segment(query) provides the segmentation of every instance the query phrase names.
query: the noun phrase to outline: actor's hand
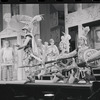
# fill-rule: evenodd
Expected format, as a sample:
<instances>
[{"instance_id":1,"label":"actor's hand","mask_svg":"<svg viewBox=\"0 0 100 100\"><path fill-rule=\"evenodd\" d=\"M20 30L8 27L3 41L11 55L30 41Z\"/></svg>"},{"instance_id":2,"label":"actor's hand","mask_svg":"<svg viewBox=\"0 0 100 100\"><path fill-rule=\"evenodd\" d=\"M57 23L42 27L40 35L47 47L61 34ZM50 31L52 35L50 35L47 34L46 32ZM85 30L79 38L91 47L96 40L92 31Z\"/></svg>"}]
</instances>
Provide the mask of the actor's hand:
<instances>
[{"instance_id":1,"label":"actor's hand","mask_svg":"<svg viewBox=\"0 0 100 100\"><path fill-rule=\"evenodd\" d=\"M19 46L17 50L20 50L21 48Z\"/></svg>"},{"instance_id":2,"label":"actor's hand","mask_svg":"<svg viewBox=\"0 0 100 100\"><path fill-rule=\"evenodd\" d=\"M21 46L17 44L17 45L14 46L19 47Z\"/></svg>"}]
</instances>

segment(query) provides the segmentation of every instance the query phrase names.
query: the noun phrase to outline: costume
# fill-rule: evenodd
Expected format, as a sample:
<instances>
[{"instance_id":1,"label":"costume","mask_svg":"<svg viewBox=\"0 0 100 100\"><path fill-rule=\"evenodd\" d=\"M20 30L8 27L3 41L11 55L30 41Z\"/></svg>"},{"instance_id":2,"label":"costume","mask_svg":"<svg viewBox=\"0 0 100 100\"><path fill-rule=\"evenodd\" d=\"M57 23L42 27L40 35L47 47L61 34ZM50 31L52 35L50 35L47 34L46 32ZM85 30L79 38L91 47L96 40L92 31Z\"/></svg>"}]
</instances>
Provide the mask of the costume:
<instances>
[{"instance_id":1,"label":"costume","mask_svg":"<svg viewBox=\"0 0 100 100\"><path fill-rule=\"evenodd\" d=\"M5 81L9 81L13 80L13 74L14 60L14 55L13 48L12 47L8 47L6 48L5 46L4 49L3 47L1 51L2 55L2 59L1 57L2 61L2 65L1 63L2 68L2 72L1 70L2 76L2 80Z\"/></svg>"},{"instance_id":2,"label":"costume","mask_svg":"<svg viewBox=\"0 0 100 100\"><path fill-rule=\"evenodd\" d=\"M87 35L90 29L88 28L90 27L86 27L84 28L83 29L82 34L80 36L78 40L78 44L79 42L78 47L78 48L76 52L77 52L78 58L77 63L81 63L85 61L84 56L85 52L90 48L87 46ZM93 77L93 73L90 67L86 66L82 67L78 67L76 73L75 71L75 75L74 76L76 75L77 77L73 77L77 79L77 82L81 80L85 80L87 84L88 82L89 84L90 80L95 80L94 75ZM73 83L75 82L74 80Z\"/></svg>"},{"instance_id":3,"label":"costume","mask_svg":"<svg viewBox=\"0 0 100 100\"><path fill-rule=\"evenodd\" d=\"M54 74L53 82L57 82L62 80L65 81L66 79L66 72L63 73L62 69L66 68L64 67L68 65L69 65L69 64L71 60L72 59L64 59L66 60L61 60L59 63L59 60L56 66L57 69L55 70L59 70L55 73ZM59 47L61 52L59 53L58 57L59 59L59 56L62 56L68 53L68 47L69 43L68 42L71 38L69 34L66 35L64 32L64 36L61 37L61 42L59 43Z\"/></svg>"},{"instance_id":4,"label":"costume","mask_svg":"<svg viewBox=\"0 0 100 100\"><path fill-rule=\"evenodd\" d=\"M54 46L49 46L48 48L48 52L47 57L48 61L55 60L59 54L59 53L58 49L56 45L52 45Z\"/></svg>"},{"instance_id":5,"label":"costume","mask_svg":"<svg viewBox=\"0 0 100 100\"><path fill-rule=\"evenodd\" d=\"M24 30L26 34L25 35L25 42L23 43L26 43L27 40L28 42L29 43L25 44L24 49L24 50L26 54L26 59L23 60L24 63L27 67L27 65L30 66L34 66L32 65L37 64L38 61L42 61L42 60L39 56L39 51L35 40L34 37L33 33L32 33L34 29L34 23L36 23L42 20L42 16L40 15L36 15L35 18L34 16L30 22L24 22L24 21L22 22L27 24L21 29ZM28 72L28 76L26 77L30 78L35 76L35 67L29 67L27 68L26 66L25 70L26 68L26 72ZM21 48L22 50L23 47L24 46L20 47L19 46L19 50Z\"/></svg>"}]
</instances>

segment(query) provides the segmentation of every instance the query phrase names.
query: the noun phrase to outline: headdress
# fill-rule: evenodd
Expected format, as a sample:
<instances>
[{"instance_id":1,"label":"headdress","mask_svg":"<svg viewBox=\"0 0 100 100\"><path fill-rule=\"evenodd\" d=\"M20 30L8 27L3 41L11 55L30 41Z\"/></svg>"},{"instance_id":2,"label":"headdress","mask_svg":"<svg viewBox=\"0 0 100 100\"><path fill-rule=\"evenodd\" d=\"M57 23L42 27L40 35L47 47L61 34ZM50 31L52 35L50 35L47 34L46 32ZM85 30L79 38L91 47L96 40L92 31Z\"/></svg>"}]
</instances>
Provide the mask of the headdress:
<instances>
[{"instance_id":1,"label":"headdress","mask_svg":"<svg viewBox=\"0 0 100 100\"><path fill-rule=\"evenodd\" d=\"M3 19L10 17L11 17L11 13L5 13L3 17Z\"/></svg>"},{"instance_id":2,"label":"headdress","mask_svg":"<svg viewBox=\"0 0 100 100\"><path fill-rule=\"evenodd\" d=\"M59 43L63 45L63 49L66 51L68 51L68 46L70 45L69 41L71 38L72 37L68 34L63 33L65 32L61 32L65 35L61 36L61 40L62 41Z\"/></svg>"},{"instance_id":3,"label":"headdress","mask_svg":"<svg viewBox=\"0 0 100 100\"><path fill-rule=\"evenodd\" d=\"M87 35L90 30L91 29L87 26L88 27L83 27L82 29L82 33L80 34L79 39L82 39L87 40Z\"/></svg>"},{"instance_id":4,"label":"headdress","mask_svg":"<svg viewBox=\"0 0 100 100\"><path fill-rule=\"evenodd\" d=\"M50 39L50 42L54 42L54 39Z\"/></svg>"},{"instance_id":5,"label":"headdress","mask_svg":"<svg viewBox=\"0 0 100 100\"><path fill-rule=\"evenodd\" d=\"M30 18L30 21L22 21L20 22L27 24L21 29L23 30L24 29L28 29L26 30L32 31L33 27L33 24L36 22L40 22L43 18L43 14L41 15L37 15L32 18Z\"/></svg>"},{"instance_id":6,"label":"headdress","mask_svg":"<svg viewBox=\"0 0 100 100\"><path fill-rule=\"evenodd\" d=\"M61 32L64 34L64 38L66 41L71 39L71 36L68 34L63 33L65 32Z\"/></svg>"}]
</instances>

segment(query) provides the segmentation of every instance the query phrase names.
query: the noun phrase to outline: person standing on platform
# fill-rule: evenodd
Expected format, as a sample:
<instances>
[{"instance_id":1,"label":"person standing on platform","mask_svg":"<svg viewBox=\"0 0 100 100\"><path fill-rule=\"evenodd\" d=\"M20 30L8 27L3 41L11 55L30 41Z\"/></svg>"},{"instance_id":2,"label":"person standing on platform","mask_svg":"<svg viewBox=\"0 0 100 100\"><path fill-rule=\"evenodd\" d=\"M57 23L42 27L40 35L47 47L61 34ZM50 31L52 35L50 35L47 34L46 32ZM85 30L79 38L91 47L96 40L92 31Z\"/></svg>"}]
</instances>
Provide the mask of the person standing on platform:
<instances>
[{"instance_id":1,"label":"person standing on platform","mask_svg":"<svg viewBox=\"0 0 100 100\"><path fill-rule=\"evenodd\" d=\"M1 60L2 64L1 62L2 69L2 73L1 71L2 75L2 80L4 81L8 80L6 81L12 81L13 79L13 74L14 60L14 51L12 47L10 47L10 42L7 40L4 41L4 46L1 51L1 56L2 62Z\"/></svg>"},{"instance_id":2,"label":"person standing on platform","mask_svg":"<svg viewBox=\"0 0 100 100\"><path fill-rule=\"evenodd\" d=\"M55 41L52 39L49 40L50 45L48 47L47 57L47 61L49 61L56 60L59 55L59 51L56 45L55 46ZM56 66L57 68L57 64L53 63L47 65L50 66L48 65L52 66L50 69L51 73L52 72L57 70Z\"/></svg>"},{"instance_id":3,"label":"person standing on platform","mask_svg":"<svg viewBox=\"0 0 100 100\"><path fill-rule=\"evenodd\" d=\"M55 41L52 39L49 40L50 44L48 48L48 52L47 57L48 61L54 60L57 59L58 55L59 55L59 51L56 45L55 46Z\"/></svg>"},{"instance_id":4,"label":"person standing on platform","mask_svg":"<svg viewBox=\"0 0 100 100\"><path fill-rule=\"evenodd\" d=\"M41 61L45 61L45 47L42 43L42 39L38 39L37 42L38 49L39 55L39 57L43 60ZM44 69L39 71L41 72L37 74L39 75L37 75L39 80L43 74L44 75L46 71L45 70L45 65L41 65L37 67L37 70L42 68ZM39 61L38 63L40 63Z\"/></svg>"},{"instance_id":5,"label":"person standing on platform","mask_svg":"<svg viewBox=\"0 0 100 100\"><path fill-rule=\"evenodd\" d=\"M33 63L31 62L35 62L33 60L35 59L41 62L42 62L42 60L39 56L38 48L36 42L34 38L34 36L32 32L34 28L34 24L38 24L36 23L40 21L44 18L43 17L42 15L35 15L37 16L33 17L32 21L22 29L24 31L25 35L25 40L23 44L24 45L19 46L21 45L17 45L18 49L18 50L23 49L25 50L23 51L29 51L27 52L28 54L28 66L33 66ZM27 77L29 80L32 79L33 79L34 82L35 80L35 76L34 69L34 67L32 71L32 68L29 68L29 73Z\"/></svg>"}]
</instances>

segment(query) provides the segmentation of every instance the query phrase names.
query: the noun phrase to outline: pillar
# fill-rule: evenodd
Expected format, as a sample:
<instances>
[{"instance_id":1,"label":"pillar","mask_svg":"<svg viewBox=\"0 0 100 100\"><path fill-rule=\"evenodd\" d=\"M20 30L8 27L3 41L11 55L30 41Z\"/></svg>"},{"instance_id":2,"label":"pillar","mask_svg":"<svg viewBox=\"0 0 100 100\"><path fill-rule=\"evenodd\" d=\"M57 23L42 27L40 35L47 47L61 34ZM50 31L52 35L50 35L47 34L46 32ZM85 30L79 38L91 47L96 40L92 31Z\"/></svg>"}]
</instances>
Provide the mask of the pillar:
<instances>
[{"instance_id":1,"label":"pillar","mask_svg":"<svg viewBox=\"0 0 100 100\"><path fill-rule=\"evenodd\" d=\"M23 75L22 68L20 68L18 67L22 66L22 50L18 50L18 63L17 76L17 80L19 81L23 80ZM19 33L17 36L17 44L22 45L21 35Z\"/></svg>"},{"instance_id":2,"label":"pillar","mask_svg":"<svg viewBox=\"0 0 100 100\"><path fill-rule=\"evenodd\" d=\"M3 17L5 13L11 13L11 5L9 4L2 4L3 9L2 7L3 10L2 13L3 11ZM3 19L3 28L4 30L7 26L6 20L5 22Z\"/></svg>"},{"instance_id":3,"label":"pillar","mask_svg":"<svg viewBox=\"0 0 100 100\"><path fill-rule=\"evenodd\" d=\"M64 8L65 20L65 33L68 34L69 34L67 23L66 18L68 15L68 4L64 4ZM69 52L70 47L69 43L69 39L67 42L68 46L67 51Z\"/></svg>"},{"instance_id":4,"label":"pillar","mask_svg":"<svg viewBox=\"0 0 100 100\"><path fill-rule=\"evenodd\" d=\"M0 13L0 33L3 29L3 10L2 12L3 8L2 10L2 4L0 4L0 10L1 8ZM1 59L0 61L0 81L1 79ZM1 49L1 37L0 39L0 51ZM1 56L1 55L0 54L0 56Z\"/></svg>"},{"instance_id":5,"label":"pillar","mask_svg":"<svg viewBox=\"0 0 100 100\"><path fill-rule=\"evenodd\" d=\"M3 29L3 8L1 3L0 6L0 33Z\"/></svg>"},{"instance_id":6,"label":"pillar","mask_svg":"<svg viewBox=\"0 0 100 100\"><path fill-rule=\"evenodd\" d=\"M14 15L18 15L19 13L19 4L11 4L11 15L13 16Z\"/></svg>"},{"instance_id":7,"label":"pillar","mask_svg":"<svg viewBox=\"0 0 100 100\"><path fill-rule=\"evenodd\" d=\"M82 32L82 24L81 24L79 25L78 26L78 36L79 38ZM82 4L77 4L77 11L81 12L82 10Z\"/></svg>"}]
</instances>

